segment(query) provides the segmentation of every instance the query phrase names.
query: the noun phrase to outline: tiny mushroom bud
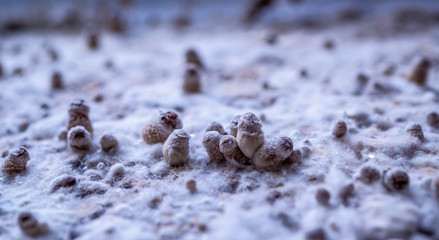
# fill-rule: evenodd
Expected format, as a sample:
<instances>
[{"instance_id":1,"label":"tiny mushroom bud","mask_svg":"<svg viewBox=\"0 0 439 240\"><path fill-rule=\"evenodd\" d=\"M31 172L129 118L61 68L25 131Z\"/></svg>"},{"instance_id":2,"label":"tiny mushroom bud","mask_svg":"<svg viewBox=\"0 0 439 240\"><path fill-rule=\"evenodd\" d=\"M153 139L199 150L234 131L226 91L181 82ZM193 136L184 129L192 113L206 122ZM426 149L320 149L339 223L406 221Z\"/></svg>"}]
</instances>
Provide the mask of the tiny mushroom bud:
<instances>
[{"instance_id":1,"label":"tiny mushroom bud","mask_svg":"<svg viewBox=\"0 0 439 240\"><path fill-rule=\"evenodd\" d=\"M109 185L99 182L94 182L84 181L80 183L77 188L78 190L77 197L82 198L94 194L98 194L100 195L105 194L109 187L107 186Z\"/></svg>"},{"instance_id":2,"label":"tiny mushroom bud","mask_svg":"<svg viewBox=\"0 0 439 240\"><path fill-rule=\"evenodd\" d=\"M85 151L90 149L92 145L92 143L91 134L82 126L78 126L71 128L68 133L68 143L72 150L77 151Z\"/></svg>"},{"instance_id":3,"label":"tiny mushroom bud","mask_svg":"<svg viewBox=\"0 0 439 240\"><path fill-rule=\"evenodd\" d=\"M322 228L318 228L313 230L312 230L307 233L306 236L305 240L326 240L327 238L326 233Z\"/></svg>"},{"instance_id":4,"label":"tiny mushroom bud","mask_svg":"<svg viewBox=\"0 0 439 240\"><path fill-rule=\"evenodd\" d=\"M335 45L335 42L333 40L329 39L328 39L324 41L323 46L325 49L330 50L334 49Z\"/></svg>"},{"instance_id":5,"label":"tiny mushroom bud","mask_svg":"<svg viewBox=\"0 0 439 240\"><path fill-rule=\"evenodd\" d=\"M14 148L9 150L9 154L5 161L4 162L2 168L3 172L11 174L16 173L20 173L25 171L27 163L30 159L29 153L28 152L26 148L22 147L18 148Z\"/></svg>"},{"instance_id":6,"label":"tiny mushroom bud","mask_svg":"<svg viewBox=\"0 0 439 240\"><path fill-rule=\"evenodd\" d=\"M196 185L196 181L193 179L191 179L186 182L186 187L189 191L192 194L196 193L197 189Z\"/></svg>"},{"instance_id":7,"label":"tiny mushroom bud","mask_svg":"<svg viewBox=\"0 0 439 240\"><path fill-rule=\"evenodd\" d=\"M356 82L356 88L353 94L356 95L361 95L363 92L369 80L369 77L366 75L362 73L360 73L357 75Z\"/></svg>"},{"instance_id":8,"label":"tiny mushroom bud","mask_svg":"<svg viewBox=\"0 0 439 240\"><path fill-rule=\"evenodd\" d=\"M239 120L241 117L241 115L235 115L231 121L229 125L230 135L235 136L233 137L237 137L238 128L238 124Z\"/></svg>"},{"instance_id":9,"label":"tiny mushroom bud","mask_svg":"<svg viewBox=\"0 0 439 240\"><path fill-rule=\"evenodd\" d=\"M221 153L219 144L220 144L221 135L216 131L209 131L204 134L202 143L208 155L211 162L219 162L223 160L224 158L223 154Z\"/></svg>"},{"instance_id":10,"label":"tiny mushroom bud","mask_svg":"<svg viewBox=\"0 0 439 240\"><path fill-rule=\"evenodd\" d=\"M188 65L186 68L184 75L183 84L183 88L184 92L189 94L194 93L199 93L201 90L201 81L199 72L197 68L193 65Z\"/></svg>"},{"instance_id":11,"label":"tiny mushroom bud","mask_svg":"<svg viewBox=\"0 0 439 240\"><path fill-rule=\"evenodd\" d=\"M316 192L316 194L315 196L318 203L324 206L327 206L329 203L330 198L330 194L327 190L323 188L319 188Z\"/></svg>"},{"instance_id":12,"label":"tiny mushroom bud","mask_svg":"<svg viewBox=\"0 0 439 240\"><path fill-rule=\"evenodd\" d=\"M59 59L59 55L57 51L52 47L51 47L47 49L47 53L52 61L54 61L54 62L58 60Z\"/></svg>"},{"instance_id":13,"label":"tiny mushroom bud","mask_svg":"<svg viewBox=\"0 0 439 240\"><path fill-rule=\"evenodd\" d=\"M99 47L100 43L99 34L95 31L91 31L93 32L88 33L87 38L87 45L90 50L97 50Z\"/></svg>"},{"instance_id":14,"label":"tiny mushroom bud","mask_svg":"<svg viewBox=\"0 0 439 240\"><path fill-rule=\"evenodd\" d=\"M189 64L193 64L197 67L202 68L204 68L204 65L195 49L194 49L191 48L187 50L185 54L186 63Z\"/></svg>"},{"instance_id":15,"label":"tiny mushroom bud","mask_svg":"<svg viewBox=\"0 0 439 240\"><path fill-rule=\"evenodd\" d=\"M57 90L63 89L64 87L64 83L63 78L60 72L57 71L52 74L51 83L51 85L52 89Z\"/></svg>"},{"instance_id":16,"label":"tiny mushroom bud","mask_svg":"<svg viewBox=\"0 0 439 240\"><path fill-rule=\"evenodd\" d=\"M189 142L190 136L185 130L181 129L177 129L171 134L165 142L163 148L163 154L166 164L167 162L170 166L174 166L183 165L187 161L189 153Z\"/></svg>"},{"instance_id":17,"label":"tiny mushroom bud","mask_svg":"<svg viewBox=\"0 0 439 240\"><path fill-rule=\"evenodd\" d=\"M181 129L183 125L180 118L179 118L178 114L172 111L168 111L166 112L161 112L158 118L154 119L147 123L147 124L143 129L142 134L144 141L148 144L152 144L161 143L165 142L169 135L176 129Z\"/></svg>"},{"instance_id":18,"label":"tiny mushroom bud","mask_svg":"<svg viewBox=\"0 0 439 240\"><path fill-rule=\"evenodd\" d=\"M359 175L357 179L366 184L371 184L377 181L381 178L380 172L373 166L363 166L360 171Z\"/></svg>"},{"instance_id":19,"label":"tiny mushroom bud","mask_svg":"<svg viewBox=\"0 0 439 240\"><path fill-rule=\"evenodd\" d=\"M284 161L285 163L290 165L293 164L300 164L302 160L302 155L301 151L296 149L297 150L293 150L293 151L289 157Z\"/></svg>"},{"instance_id":20,"label":"tiny mushroom bud","mask_svg":"<svg viewBox=\"0 0 439 240\"><path fill-rule=\"evenodd\" d=\"M238 123L238 128L237 137L238 145L241 150L248 158L252 158L257 149L264 144L264 134L262 130L262 123L256 115L252 113L245 113L240 119Z\"/></svg>"},{"instance_id":21,"label":"tiny mushroom bud","mask_svg":"<svg viewBox=\"0 0 439 240\"><path fill-rule=\"evenodd\" d=\"M293 150L293 142L289 137L283 136L282 137L278 137L267 141L257 150L253 156L252 161L256 167L263 168L275 166L286 159L292 154Z\"/></svg>"},{"instance_id":22,"label":"tiny mushroom bud","mask_svg":"<svg viewBox=\"0 0 439 240\"><path fill-rule=\"evenodd\" d=\"M17 221L20 228L23 232L25 234L30 237L36 238L47 234L49 231L47 224L43 224L39 223L37 219L29 212L23 212L19 214Z\"/></svg>"},{"instance_id":23,"label":"tiny mushroom bud","mask_svg":"<svg viewBox=\"0 0 439 240\"><path fill-rule=\"evenodd\" d=\"M240 168L244 168L250 165L250 159L244 155L238 146L237 141L235 137L230 135L225 135L221 137L220 142L219 144L221 153L223 154L226 160L234 166Z\"/></svg>"},{"instance_id":24,"label":"tiny mushroom bud","mask_svg":"<svg viewBox=\"0 0 439 240\"><path fill-rule=\"evenodd\" d=\"M342 187L339 193L339 198L340 198L343 205L348 206L350 205L350 201L353 196L354 198L354 192L355 188L354 184L350 183Z\"/></svg>"},{"instance_id":25,"label":"tiny mushroom bud","mask_svg":"<svg viewBox=\"0 0 439 240\"><path fill-rule=\"evenodd\" d=\"M405 171L396 169L395 171L395 169L384 172L383 179L383 184L385 188L389 191L394 192L398 192L406 190L409 186L410 180L408 175Z\"/></svg>"},{"instance_id":26,"label":"tiny mushroom bud","mask_svg":"<svg viewBox=\"0 0 439 240\"><path fill-rule=\"evenodd\" d=\"M414 68L411 73L410 78L409 76L409 81L421 86L425 85L426 82L428 77L428 73L431 64L429 59L423 58Z\"/></svg>"},{"instance_id":27,"label":"tiny mushroom bud","mask_svg":"<svg viewBox=\"0 0 439 240\"><path fill-rule=\"evenodd\" d=\"M113 183L119 181L125 176L125 171L126 173L125 167L121 164L115 164L115 165L111 167L107 175L107 178L110 183Z\"/></svg>"},{"instance_id":28,"label":"tiny mushroom bud","mask_svg":"<svg viewBox=\"0 0 439 240\"><path fill-rule=\"evenodd\" d=\"M119 144L118 141L115 136L110 133L107 132L103 134L100 140L100 143L102 151L107 152L112 152L116 150L117 150Z\"/></svg>"},{"instance_id":29,"label":"tiny mushroom bud","mask_svg":"<svg viewBox=\"0 0 439 240\"><path fill-rule=\"evenodd\" d=\"M436 112L432 112L427 115L427 121L428 125L434 128L439 128L439 114Z\"/></svg>"},{"instance_id":30,"label":"tiny mushroom bud","mask_svg":"<svg viewBox=\"0 0 439 240\"><path fill-rule=\"evenodd\" d=\"M80 99L81 100L77 100L73 101L70 105L69 112L69 120L67 128L67 131L76 126L82 126L91 134L93 134L93 130L91 122L89 118L89 107L87 103L84 100Z\"/></svg>"},{"instance_id":31,"label":"tiny mushroom bud","mask_svg":"<svg viewBox=\"0 0 439 240\"><path fill-rule=\"evenodd\" d=\"M336 137L337 138L341 138L345 136L347 132L347 127L346 123L342 120L340 120L334 125L332 135Z\"/></svg>"},{"instance_id":32,"label":"tiny mushroom bud","mask_svg":"<svg viewBox=\"0 0 439 240\"><path fill-rule=\"evenodd\" d=\"M312 152L312 151L309 147L305 146L301 147L299 151L301 152L301 155L302 159L306 159L309 158Z\"/></svg>"},{"instance_id":33,"label":"tiny mushroom bud","mask_svg":"<svg viewBox=\"0 0 439 240\"><path fill-rule=\"evenodd\" d=\"M63 141L67 141L67 136L68 132L65 128L61 128L58 132L58 136L57 134L59 140Z\"/></svg>"},{"instance_id":34,"label":"tiny mushroom bud","mask_svg":"<svg viewBox=\"0 0 439 240\"><path fill-rule=\"evenodd\" d=\"M77 182L75 177L71 175L64 174L54 179L52 183L50 185L50 192L52 193L56 191L61 188L66 188L74 186L76 183Z\"/></svg>"},{"instance_id":35,"label":"tiny mushroom bud","mask_svg":"<svg viewBox=\"0 0 439 240\"><path fill-rule=\"evenodd\" d=\"M426 139L425 138L423 132L422 127L419 123L412 122L408 124L406 128L406 132L411 136L418 139L422 142Z\"/></svg>"},{"instance_id":36,"label":"tiny mushroom bud","mask_svg":"<svg viewBox=\"0 0 439 240\"><path fill-rule=\"evenodd\" d=\"M220 134L222 135L226 135L227 134L224 129L222 125L218 122L214 121L210 123L209 123L205 130L205 132L212 131L216 131Z\"/></svg>"}]
</instances>

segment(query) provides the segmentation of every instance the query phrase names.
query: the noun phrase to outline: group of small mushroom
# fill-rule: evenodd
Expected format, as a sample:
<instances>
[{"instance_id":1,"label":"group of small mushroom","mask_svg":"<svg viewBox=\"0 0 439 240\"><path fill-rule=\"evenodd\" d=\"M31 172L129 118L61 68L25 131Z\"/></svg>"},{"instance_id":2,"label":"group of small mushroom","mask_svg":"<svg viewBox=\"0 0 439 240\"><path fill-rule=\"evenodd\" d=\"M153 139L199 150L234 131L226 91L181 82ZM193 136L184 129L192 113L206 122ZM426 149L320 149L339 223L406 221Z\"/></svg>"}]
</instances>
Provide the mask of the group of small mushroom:
<instances>
[{"instance_id":1,"label":"group of small mushroom","mask_svg":"<svg viewBox=\"0 0 439 240\"><path fill-rule=\"evenodd\" d=\"M265 139L262 129L262 123L256 115L252 113L247 113L241 116L237 116L230 122L230 135L227 135L221 124L217 122L210 123L203 138L203 145L208 155L211 162L216 162L227 161L232 165L239 168L244 168L252 164L259 168L267 168L276 166L285 160L291 157L291 162L297 161L299 150L293 155L293 143L291 139L285 136L278 137L270 139ZM186 131L182 129L182 122L175 112L170 111L160 113L159 117L150 121L144 128L142 134L144 141L149 144L164 143L163 148L163 156L165 161L171 166L176 166L184 164L187 160L189 156L189 142L190 136Z\"/></svg>"},{"instance_id":2,"label":"group of small mushroom","mask_svg":"<svg viewBox=\"0 0 439 240\"><path fill-rule=\"evenodd\" d=\"M95 148L92 142L93 128L89 116L89 107L84 100L76 100L71 103L69 111L69 119L67 127L61 131L58 137L62 140L67 140L68 144L72 151L80 153L85 153ZM8 156L4 162L2 168L3 172L11 174L25 172L27 163L30 159L27 149L23 147L10 149L8 152ZM100 139L101 151L108 153L114 153L118 148L119 142L112 134L105 132Z\"/></svg>"},{"instance_id":3,"label":"group of small mushroom","mask_svg":"<svg viewBox=\"0 0 439 240\"><path fill-rule=\"evenodd\" d=\"M203 145L207 152L211 161L219 162L225 160L235 167L244 168L252 164L258 168L268 168L275 167L285 161L291 163L300 161L301 154L299 150L293 150L293 142L289 137L285 136L270 138L265 138L262 128L262 122L254 113L247 113L235 116L230 123L230 135L227 135L222 126L216 122L211 123L206 129L206 132L203 138Z\"/></svg>"},{"instance_id":4,"label":"group of small mushroom","mask_svg":"<svg viewBox=\"0 0 439 240\"><path fill-rule=\"evenodd\" d=\"M93 128L91 122L89 118L89 107L84 100L76 100L71 103L69 111L69 120L67 128L67 139L68 143L72 150L78 152L89 151L93 146L92 142ZM111 133L105 132L100 139L101 150L108 153L112 153L117 150L119 145L118 141ZM62 131L60 135L60 139L65 139L65 132Z\"/></svg>"}]
</instances>

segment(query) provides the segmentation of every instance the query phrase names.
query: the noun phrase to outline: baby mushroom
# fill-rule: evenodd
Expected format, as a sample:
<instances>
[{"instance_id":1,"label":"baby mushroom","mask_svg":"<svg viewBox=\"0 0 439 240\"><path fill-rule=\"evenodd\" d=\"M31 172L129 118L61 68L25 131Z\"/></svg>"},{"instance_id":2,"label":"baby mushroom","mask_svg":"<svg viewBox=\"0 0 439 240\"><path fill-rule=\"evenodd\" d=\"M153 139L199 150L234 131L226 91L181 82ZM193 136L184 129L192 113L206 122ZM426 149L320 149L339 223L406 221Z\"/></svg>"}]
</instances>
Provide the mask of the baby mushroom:
<instances>
[{"instance_id":1,"label":"baby mushroom","mask_svg":"<svg viewBox=\"0 0 439 240\"><path fill-rule=\"evenodd\" d=\"M306 233L305 239L308 240L325 240L327 239L327 235L323 228L316 228Z\"/></svg>"},{"instance_id":2,"label":"baby mushroom","mask_svg":"<svg viewBox=\"0 0 439 240\"><path fill-rule=\"evenodd\" d=\"M238 145L241 150L247 158L252 158L257 149L264 144L264 134L262 130L262 123L256 115L252 113L245 113L240 119L238 123L237 139Z\"/></svg>"},{"instance_id":3,"label":"baby mushroom","mask_svg":"<svg viewBox=\"0 0 439 240\"><path fill-rule=\"evenodd\" d=\"M357 179L366 184L371 184L377 181L381 178L380 172L373 166L363 166L360 171L359 175L357 178Z\"/></svg>"},{"instance_id":4,"label":"baby mushroom","mask_svg":"<svg viewBox=\"0 0 439 240\"><path fill-rule=\"evenodd\" d=\"M43 223L43 224L39 223L37 219L29 212L23 212L19 214L17 221L20 228L27 236L35 238L38 237L45 235L49 232L49 228L48 228L47 224Z\"/></svg>"},{"instance_id":5,"label":"baby mushroom","mask_svg":"<svg viewBox=\"0 0 439 240\"><path fill-rule=\"evenodd\" d=\"M92 143L91 134L82 126L78 126L71 128L68 133L68 143L72 150L77 151L86 151L90 149L92 145Z\"/></svg>"},{"instance_id":6,"label":"baby mushroom","mask_svg":"<svg viewBox=\"0 0 439 240\"><path fill-rule=\"evenodd\" d=\"M425 85L426 81L428 77L428 72L431 64L429 60L425 58L423 58L414 68L411 73L410 78L409 76L409 81L421 86Z\"/></svg>"},{"instance_id":7,"label":"baby mushroom","mask_svg":"<svg viewBox=\"0 0 439 240\"><path fill-rule=\"evenodd\" d=\"M77 182L75 177L71 175L64 174L54 179L52 183L50 185L50 192L52 193L56 191L61 188L66 188L74 186L76 183Z\"/></svg>"},{"instance_id":8,"label":"baby mushroom","mask_svg":"<svg viewBox=\"0 0 439 240\"><path fill-rule=\"evenodd\" d=\"M408 188L410 181L408 174L402 170L389 170L391 171L384 172L383 180L383 184L386 189L392 192L399 192L404 190Z\"/></svg>"},{"instance_id":9,"label":"baby mushroom","mask_svg":"<svg viewBox=\"0 0 439 240\"><path fill-rule=\"evenodd\" d=\"M4 162L2 168L3 172L10 174L17 173L25 172L27 163L30 159L29 153L28 152L26 148L22 147L19 148L14 148L10 150L9 149L9 154L5 161Z\"/></svg>"},{"instance_id":10,"label":"baby mushroom","mask_svg":"<svg viewBox=\"0 0 439 240\"><path fill-rule=\"evenodd\" d=\"M430 112L427 116L427 124L432 127L435 128L439 128L439 114L436 112Z\"/></svg>"},{"instance_id":11,"label":"baby mushroom","mask_svg":"<svg viewBox=\"0 0 439 240\"><path fill-rule=\"evenodd\" d=\"M125 167L121 164L115 164L115 165L111 167L107 175L108 181L111 183L113 183L121 180L125 175Z\"/></svg>"},{"instance_id":12,"label":"baby mushroom","mask_svg":"<svg viewBox=\"0 0 439 240\"><path fill-rule=\"evenodd\" d=\"M189 142L190 136L185 130L181 129L177 129L171 134L165 142L163 148L163 154L166 164L167 162L170 166L174 166L183 165L187 161L189 153Z\"/></svg>"},{"instance_id":13,"label":"baby mushroom","mask_svg":"<svg viewBox=\"0 0 439 240\"><path fill-rule=\"evenodd\" d=\"M406 128L406 132L411 136L418 139L422 142L426 139L425 138L423 132L422 127L419 123L412 122L408 124Z\"/></svg>"},{"instance_id":14,"label":"baby mushroom","mask_svg":"<svg viewBox=\"0 0 439 240\"><path fill-rule=\"evenodd\" d=\"M297 150L293 150L292 154L286 159L285 159L284 163L288 164L286 165L296 164L300 164L302 161L302 152L300 150L296 149Z\"/></svg>"},{"instance_id":15,"label":"baby mushroom","mask_svg":"<svg viewBox=\"0 0 439 240\"><path fill-rule=\"evenodd\" d=\"M90 50L96 50L98 49L100 44L100 40L99 35L97 31L90 31L87 36L86 41L87 39L87 45Z\"/></svg>"},{"instance_id":16,"label":"baby mushroom","mask_svg":"<svg viewBox=\"0 0 439 240\"><path fill-rule=\"evenodd\" d=\"M293 142L289 137L283 136L282 137L278 137L267 141L256 151L252 159L254 165L259 168L265 168L275 166L286 159L292 154L293 150Z\"/></svg>"},{"instance_id":17,"label":"baby mushroom","mask_svg":"<svg viewBox=\"0 0 439 240\"><path fill-rule=\"evenodd\" d=\"M351 203L351 198L353 198L355 193L355 187L353 183L351 183L342 187L339 192L339 197L344 206L349 206Z\"/></svg>"},{"instance_id":18,"label":"baby mushroom","mask_svg":"<svg viewBox=\"0 0 439 240\"><path fill-rule=\"evenodd\" d=\"M221 136L217 131L209 131L204 134L203 141L203 145L205 149L208 154L210 161L215 162L219 162L224 159L224 157L220 150L220 145L219 147Z\"/></svg>"},{"instance_id":19,"label":"baby mushroom","mask_svg":"<svg viewBox=\"0 0 439 240\"><path fill-rule=\"evenodd\" d=\"M327 190L323 188L319 188L316 192L316 194L315 196L318 203L324 206L327 206L329 203L330 198L330 194Z\"/></svg>"},{"instance_id":20,"label":"baby mushroom","mask_svg":"<svg viewBox=\"0 0 439 240\"><path fill-rule=\"evenodd\" d=\"M64 88L64 83L63 78L60 72L57 71L52 74L51 83L51 85L52 89L56 90L60 90Z\"/></svg>"},{"instance_id":21,"label":"baby mushroom","mask_svg":"<svg viewBox=\"0 0 439 240\"><path fill-rule=\"evenodd\" d=\"M223 154L225 159L230 163L236 167L243 168L249 165L250 165L250 159L244 155L240 149L239 149L236 138L234 136L226 135L221 137L219 145L221 153Z\"/></svg>"},{"instance_id":22,"label":"baby mushroom","mask_svg":"<svg viewBox=\"0 0 439 240\"><path fill-rule=\"evenodd\" d=\"M187 64L191 64L195 65L195 66L200 68L204 68L204 65L195 49L190 48L190 49L187 50L185 54L185 59Z\"/></svg>"},{"instance_id":23,"label":"baby mushroom","mask_svg":"<svg viewBox=\"0 0 439 240\"><path fill-rule=\"evenodd\" d=\"M177 113L170 111L165 112L161 112L159 117L150 121L143 129L142 135L144 140L147 144L152 144L161 143L165 142L169 135L176 129L181 129L183 125Z\"/></svg>"},{"instance_id":24,"label":"baby mushroom","mask_svg":"<svg viewBox=\"0 0 439 240\"><path fill-rule=\"evenodd\" d=\"M241 117L241 115L235 115L231 121L229 125L230 135L235 136L233 137L237 137L238 125L238 123Z\"/></svg>"},{"instance_id":25,"label":"baby mushroom","mask_svg":"<svg viewBox=\"0 0 439 240\"><path fill-rule=\"evenodd\" d=\"M347 132L347 127L346 123L342 120L339 120L334 126L332 134L334 136L337 138L341 138L345 136Z\"/></svg>"},{"instance_id":26,"label":"baby mushroom","mask_svg":"<svg viewBox=\"0 0 439 240\"><path fill-rule=\"evenodd\" d=\"M189 179L191 180L186 181L186 187L191 194L192 194L196 193L197 189L196 185L196 181L193 179Z\"/></svg>"},{"instance_id":27,"label":"baby mushroom","mask_svg":"<svg viewBox=\"0 0 439 240\"><path fill-rule=\"evenodd\" d=\"M77 100L73 101L70 105L69 114L69 120L67 128L67 131L76 126L82 126L91 134L93 134L93 130L91 122L89 118L89 107L87 103L83 100L81 99L82 100Z\"/></svg>"},{"instance_id":28,"label":"baby mushroom","mask_svg":"<svg viewBox=\"0 0 439 240\"><path fill-rule=\"evenodd\" d=\"M205 130L205 132L212 131L216 131L221 135L225 135L227 134L224 129L222 125L218 122L214 121L210 123L209 123Z\"/></svg>"},{"instance_id":29,"label":"baby mushroom","mask_svg":"<svg viewBox=\"0 0 439 240\"><path fill-rule=\"evenodd\" d=\"M107 152L113 152L116 150L117 150L119 144L117 139L110 133L107 132L103 134L100 140L100 143L102 151Z\"/></svg>"},{"instance_id":30,"label":"baby mushroom","mask_svg":"<svg viewBox=\"0 0 439 240\"><path fill-rule=\"evenodd\" d=\"M186 69L184 74L183 87L184 92L189 94L193 93L197 93L201 91L201 84L200 75L198 70L195 65L187 65Z\"/></svg>"}]
</instances>

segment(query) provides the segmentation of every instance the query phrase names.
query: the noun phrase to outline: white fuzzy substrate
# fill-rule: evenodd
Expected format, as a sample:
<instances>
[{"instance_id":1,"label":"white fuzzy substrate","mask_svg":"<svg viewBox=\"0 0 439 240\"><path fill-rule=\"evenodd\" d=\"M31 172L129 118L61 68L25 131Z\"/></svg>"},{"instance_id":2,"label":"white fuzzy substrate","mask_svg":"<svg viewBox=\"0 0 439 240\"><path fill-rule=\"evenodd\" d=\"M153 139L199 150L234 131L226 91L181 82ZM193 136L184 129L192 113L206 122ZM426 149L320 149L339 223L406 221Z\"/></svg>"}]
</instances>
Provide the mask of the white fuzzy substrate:
<instances>
[{"instance_id":1,"label":"white fuzzy substrate","mask_svg":"<svg viewBox=\"0 0 439 240\"><path fill-rule=\"evenodd\" d=\"M409 83L404 77L423 55L435 56L439 53L437 29L420 33L383 38L373 35L362 38L357 36L369 23L363 22L356 25L344 25L325 31L292 31L280 35L278 44L269 47L264 41L267 29L257 27L252 29L195 27L187 31L177 32L166 27L137 30L123 37L103 33L102 48L95 52L87 50L84 36L30 33L1 37L1 60L7 70L19 65L25 67L24 77L12 76L0 81L0 148L1 152L24 144L31 156L26 173L11 179L3 173L0 177L0 239L24 239L15 219L21 210L32 211L39 221L47 223L52 232L45 239L77 237L76 239L299 239L314 228L322 227L330 239L361 239L376 233L378 238L411 236L420 239L439 238L439 202L429 179L439 178L439 133L426 124L426 114L437 109L436 94ZM310 140L312 153L301 165L273 172L250 170L237 170L233 167L210 164L202 146L203 130L210 121L218 121L226 127L234 115L247 112L266 115L263 124L264 135L272 137L283 135L291 137L296 149L306 145L303 141ZM119 152L114 155L106 155L99 151L87 155L75 168L70 162L77 158L56 135L59 129L67 126L69 102L77 98L85 98L90 104L90 118L93 124L95 145L104 132L111 131L119 141ZM169 168L161 158L162 144L148 145L143 142L141 132L144 125L159 110L180 109L184 129L191 135L188 166L177 168ZM410 176L409 194L390 193L378 182L370 186L354 180L354 175L364 163L375 165L381 171L396 167L404 169ZM204 75L201 94L185 95L181 87L184 66L183 62L185 49L193 46L198 50L208 69ZM91 167L104 176L98 182L107 185L105 194L77 197L77 188L81 183L94 182L83 173ZM77 177L76 186L50 193L50 183L63 173ZM126 170L124 178L111 186L104 181L111 164L122 163ZM409 121L419 122L423 128L426 141L420 144L406 134L405 127ZM345 120L349 129L355 128L359 133L348 133L342 140L332 137L332 124L339 119ZM49 79L53 69L60 69L67 87L63 92L51 92ZM363 95L353 97L357 72L365 72L371 77ZM338 196L341 187L354 181L355 193L348 207L344 206ZM52 64L40 46L49 41L60 53L60 62ZM401 92L381 95L373 93L373 82L386 82ZM359 112L367 112L372 122L368 128L358 128L350 116ZM322 186L331 193L329 208L319 205L315 199L315 191ZM396 73L388 78L380 73L389 64L397 64ZM196 179L197 193L191 195L184 185L188 179ZM433 67L427 85L434 87L438 85L438 71ZM281 197L271 204L265 199L272 190L281 191ZM323 49L322 44L328 37L335 40L335 49L328 51ZM391 128L386 132L376 128L379 121L390 122ZM432 237L419 232L419 227L436 230ZM29 128L23 132L18 132L18 125L25 121L30 122ZM301 68L307 68L310 77L304 79L298 74ZM22 46L22 54L14 55L11 50L16 45ZM104 94L103 103L92 102L96 94ZM108 59L114 63L114 69L105 69L104 64ZM411 142L423 150L409 152ZM34 54L39 60L38 65L30 62ZM262 90L263 82L268 82L270 90ZM49 110L41 108L41 104L48 104Z\"/></svg>"}]
</instances>

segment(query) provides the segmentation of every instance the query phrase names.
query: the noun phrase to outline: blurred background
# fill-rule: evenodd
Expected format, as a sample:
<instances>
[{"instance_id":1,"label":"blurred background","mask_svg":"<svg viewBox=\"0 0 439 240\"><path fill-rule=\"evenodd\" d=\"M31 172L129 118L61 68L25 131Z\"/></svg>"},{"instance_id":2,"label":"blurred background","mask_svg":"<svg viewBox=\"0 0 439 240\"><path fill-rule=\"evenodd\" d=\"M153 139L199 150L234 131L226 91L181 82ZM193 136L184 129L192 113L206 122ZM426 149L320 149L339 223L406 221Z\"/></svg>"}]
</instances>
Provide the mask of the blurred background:
<instances>
[{"instance_id":1,"label":"blurred background","mask_svg":"<svg viewBox=\"0 0 439 240\"><path fill-rule=\"evenodd\" d=\"M253 26L257 23L261 26L275 28L280 31L286 31L294 29L319 29L342 24L347 24L364 20L368 30L374 31L384 35L399 32L421 31L433 27L437 27L439 23L439 0L420 0L416 1L404 0L340 0L336 1L324 0L246 0L242 1L224 0L205 1L201 0L147 0L143 1L139 0L88 1L46 0L1 0L0 5L0 33L5 34L15 33L23 31L46 31L50 30L79 31L85 28L95 28L116 33L126 33L136 28L171 26L180 29L195 27L202 27L233 28L243 24Z\"/></svg>"}]
</instances>

